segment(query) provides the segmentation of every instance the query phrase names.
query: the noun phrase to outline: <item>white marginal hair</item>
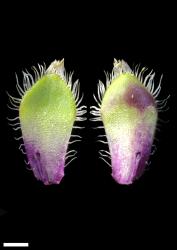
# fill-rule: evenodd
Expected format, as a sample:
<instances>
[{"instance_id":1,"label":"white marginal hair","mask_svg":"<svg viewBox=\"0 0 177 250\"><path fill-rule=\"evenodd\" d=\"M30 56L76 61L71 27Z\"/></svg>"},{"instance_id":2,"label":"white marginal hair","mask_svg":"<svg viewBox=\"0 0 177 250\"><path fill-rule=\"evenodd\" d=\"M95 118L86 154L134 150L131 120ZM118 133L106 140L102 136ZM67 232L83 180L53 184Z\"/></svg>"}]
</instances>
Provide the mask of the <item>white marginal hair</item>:
<instances>
[{"instance_id":1,"label":"white marginal hair","mask_svg":"<svg viewBox=\"0 0 177 250\"><path fill-rule=\"evenodd\" d=\"M91 106L91 110L92 109L90 113L96 117L91 119L94 121L100 121L101 117L100 116L100 109L103 97L107 89L111 84L114 79L125 73L129 73L136 76L138 79L142 84L154 98L157 106L157 110L160 111L164 111L164 107L166 107L167 103L168 98L169 99L170 95L168 95L165 99L159 100L157 98L159 95L161 90L161 86L162 80L163 75L161 75L159 82L156 88L155 87L155 83L154 81L155 77L155 73L152 69L145 77L144 74L148 69L149 68L144 67L140 70L140 64L135 66L134 70L131 69L127 63L123 60L118 60L114 59L114 66L112 71L111 74L105 72L106 78L106 82L105 84L99 80L97 87L97 97L93 94L94 99L96 102L97 106Z\"/></svg>"}]
</instances>

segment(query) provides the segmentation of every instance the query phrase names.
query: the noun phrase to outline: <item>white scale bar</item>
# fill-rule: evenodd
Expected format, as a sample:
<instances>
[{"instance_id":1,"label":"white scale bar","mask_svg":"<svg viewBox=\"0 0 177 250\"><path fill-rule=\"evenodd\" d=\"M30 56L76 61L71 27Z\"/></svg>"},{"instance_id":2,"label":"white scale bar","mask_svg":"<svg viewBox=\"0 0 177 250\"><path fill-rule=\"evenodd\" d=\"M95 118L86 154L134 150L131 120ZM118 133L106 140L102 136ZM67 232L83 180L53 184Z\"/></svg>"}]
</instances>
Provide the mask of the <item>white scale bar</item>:
<instances>
[{"instance_id":1,"label":"white scale bar","mask_svg":"<svg viewBox=\"0 0 177 250\"><path fill-rule=\"evenodd\" d=\"M28 247L29 245L29 243L3 243L3 247Z\"/></svg>"}]
</instances>

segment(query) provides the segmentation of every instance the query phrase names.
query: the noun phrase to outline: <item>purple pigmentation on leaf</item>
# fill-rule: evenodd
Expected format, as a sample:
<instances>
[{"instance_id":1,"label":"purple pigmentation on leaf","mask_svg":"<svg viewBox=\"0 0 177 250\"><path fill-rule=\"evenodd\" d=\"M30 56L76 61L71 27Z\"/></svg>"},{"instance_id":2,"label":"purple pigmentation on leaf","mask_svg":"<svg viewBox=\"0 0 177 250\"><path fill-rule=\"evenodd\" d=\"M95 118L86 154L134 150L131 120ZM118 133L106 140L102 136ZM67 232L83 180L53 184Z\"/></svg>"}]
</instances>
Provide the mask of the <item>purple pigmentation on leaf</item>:
<instances>
[{"instance_id":1,"label":"purple pigmentation on leaf","mask_svg":"<svg viewBox=\"0 0 177 250\"><path fill-rule=\"evenodd\" d=\"M27 156L29 161L29 165L30 165L36 179L40 180L46 185L48 185L52 183L55 184L59 184L62 179L64 175L65 159L65 155L64 153L62 158L61 151L57 158L54 150L53 156L47 152L45 153L40 147L36 148L35 144L30 143L26 143L24 140L24 144L26 151Z\"/></svg>"},{"instance_id":2,"label":"purple pigmentation on leaf","mask_svg":"<svg viewBox=\"0 0 177 250\"><path fill-rule=\"evenodd\" d=\"M130 84L127 89L124 96L123 97L126 103L130 106L137 108L138 110L143 112L148 106L154 106L155 108L156 104L155 101L151 93L148 92L145 88L140 86L136 86L135 84Z\"/></svg>"}]
</instances>

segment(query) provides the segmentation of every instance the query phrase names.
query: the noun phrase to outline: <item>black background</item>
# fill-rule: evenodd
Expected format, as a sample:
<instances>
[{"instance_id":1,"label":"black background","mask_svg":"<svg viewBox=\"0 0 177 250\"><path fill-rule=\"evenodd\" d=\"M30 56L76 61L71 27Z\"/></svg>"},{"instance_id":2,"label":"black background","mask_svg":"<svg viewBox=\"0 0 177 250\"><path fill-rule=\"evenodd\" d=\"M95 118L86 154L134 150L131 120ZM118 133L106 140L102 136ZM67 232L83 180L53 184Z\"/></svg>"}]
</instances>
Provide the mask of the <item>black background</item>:
<instances>
[{"instance_id":1,"label":"black background","mask_svg":"<svg viewBox=\"0 0 177 250\"><path fill-rule=\"evenodd\" d=\"M140 5L115 3L92 5L87 3L73 4L67 3L65 7L58 0L58 3L44 3L40 5L27 3L2 8L1 35L1 69L0 113L1 125L0 202L0 222L1 228L0 241L18 242L29 241L31 246L51 244L58 247L70 244L74 247L75 243L82 245L83 250L90 244L94 248L97 242L100 247L102 243L115 244L118 248L122 243L125 247L130 243L132 247L140 245L141 249L148 244L172 243L176 217L175 212L175 204L176 194L175 190L176 146L175 120L176 112L176 71L175 24L176 18L173 12L173 6L148 4ZM162 99L171 94L168 104L170 109L166 112L160 114L160 118L171 122L164 124L160 124L156 137L160 141L155 141L157 152L151 158L151 163L144 175L131 186L122 186L115 183L110 174L111 170L105 163L98 159L98 150L100 145L96 143L96 136L99 132L92 129L96 124L89 121L84 122L85 130L80 132L84 140L76 146L79 152L79 157L65 169L65 176L60 185L45 186L34 178L32 172L28 171L24 162L24 157L18 149L19 143L14 140L15 133L7 123L6 117L15 114L6 107L8 100L5 90L16 96L15 79L15 71L22 81L21 70L45 62L48 66L55 58L60 60L65 57L65 66L67 71L74 71L74 79L80 78L81 88L85 97L83 103L89 106L94 104L92 96L96 91L98 79L105 81L104 70L111 72L114 58L123 59L131 65L139 63L143 66L154 69L157 74L156 81L158 82L160 75L164 74L161 95Z\"/></svg>"}]
</instances>

